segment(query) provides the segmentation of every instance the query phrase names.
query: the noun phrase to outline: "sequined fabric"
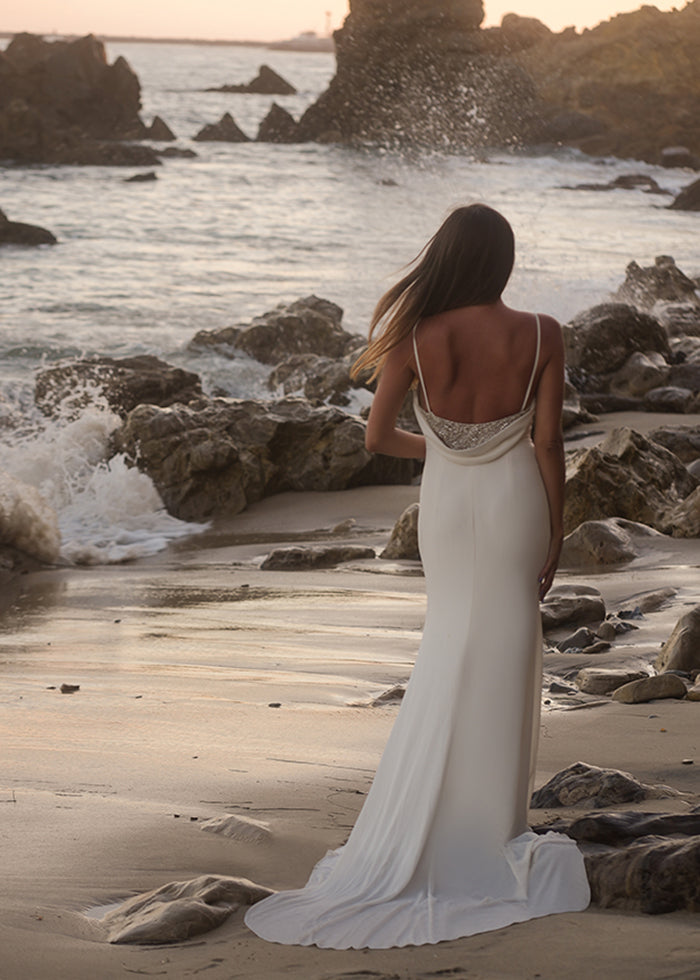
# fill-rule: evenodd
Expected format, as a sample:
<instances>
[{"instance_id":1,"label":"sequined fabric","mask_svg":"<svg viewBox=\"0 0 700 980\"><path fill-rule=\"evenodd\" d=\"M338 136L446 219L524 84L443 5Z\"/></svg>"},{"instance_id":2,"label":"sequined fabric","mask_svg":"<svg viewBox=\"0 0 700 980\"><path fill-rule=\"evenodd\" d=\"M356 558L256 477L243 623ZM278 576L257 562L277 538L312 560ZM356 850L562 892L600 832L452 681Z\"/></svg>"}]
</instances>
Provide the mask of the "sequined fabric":
<instances>
[{"instance_id":1,"label":"sequined fabric","mask_svg":"<svg viewBox=\"0 0 700 980\"><path fill-rule=\"evenodd\" d=\"M455 450L471 449L482 445L500 433L515 420L521 418L529 409L502 418L481 423L468 423L455 421L443 418L423 408L423 413L431 429L448 448Z\"/></svg>"}]
</instances>

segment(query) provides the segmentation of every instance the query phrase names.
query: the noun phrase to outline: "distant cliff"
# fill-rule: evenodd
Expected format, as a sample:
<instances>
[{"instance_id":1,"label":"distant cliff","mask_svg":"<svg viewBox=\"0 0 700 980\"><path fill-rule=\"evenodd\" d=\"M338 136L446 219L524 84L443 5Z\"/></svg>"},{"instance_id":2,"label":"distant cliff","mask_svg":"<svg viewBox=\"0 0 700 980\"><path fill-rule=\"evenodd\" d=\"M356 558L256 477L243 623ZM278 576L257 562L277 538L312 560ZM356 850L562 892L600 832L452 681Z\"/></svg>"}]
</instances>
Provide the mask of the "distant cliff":
<instances>
[{"instance_id":1,"label":"distant cliff","mask_svg":"<svg viewBox=\"0 0 700 980\"><path fill-rule=\"evenodd\" d=\"M485 145L524 145L548 142L576 146L591 153L634 157L657 162L663 147L680 144L700 155L700 0L694 0L682 10L663 13L649 5L578 34L571 28L556 35L537 20L507 14L500 28L482 29L483 6L480 0L350 0L350 14L336 35L337 72L326 92L302 116L300 132L303 138L347 142L375 141L390 145L444 148L473 148Z\"/></svg>"}]
</instances>

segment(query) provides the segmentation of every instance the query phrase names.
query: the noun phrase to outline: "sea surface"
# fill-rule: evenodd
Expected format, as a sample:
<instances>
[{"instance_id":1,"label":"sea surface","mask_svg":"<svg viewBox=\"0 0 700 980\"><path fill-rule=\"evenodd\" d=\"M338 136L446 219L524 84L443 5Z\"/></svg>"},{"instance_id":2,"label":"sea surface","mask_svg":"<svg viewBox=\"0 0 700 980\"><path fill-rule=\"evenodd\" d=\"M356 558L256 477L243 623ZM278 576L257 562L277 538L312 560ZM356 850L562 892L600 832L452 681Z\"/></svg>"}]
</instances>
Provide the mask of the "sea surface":
<instances>
[{"instance_id":1,"label":"sea surface","mask_svg":"<svg viewBox=\"0 0 700 980\"><path fill-rule=\"evenodd\" d=\"M274 99L270 96L212 93L206 87L249 81L265 62L298 88L298 95L274 98L297 117L325 89L334 72L333 55L192 44L112 43L106 47L109 61L123 55L141 79L144 121L160 114L176 133L178 146L196 149L197 159L165 159L152 183L125 183L137 169L104 167L0 166L0 206L11 219L43 225L57 234L59 245L35 249L4 247L0 252L0 532L49 533L28 502L37 493L56 517L65 562L102 563L134 559L166 547L169 541L198 529L167 516L149 479L119 459L103 462L109 436L119 421L103 406L93 405L78 418L44 419L32 404L35 371L61 358L98 352L118 356L149 352L200 373L206 390L222 389L234 396L271 397L264 383L268 371L253 361L190 353L186 345L197 331L243 323L278 304L313 293L341 304L348 330L364 332L376 301L454 205L482 200L501 210L515 227L518 263L504 299L512 305L550 313L565 321L585 308L605 300L620 283L630 259L648 265L658 254L671 254L685 271L698 274L697 216L665 209L669 198L633 190L598 192L565 189L581 183L606 183L621 174L647 173L672 194L695 178L690 172L669 171L639 162L589 158L569 149L545 153L410 154L310 144L297 145L194 143L195 132L228 111L252 138Z\"/></svg>"}]
</instances>

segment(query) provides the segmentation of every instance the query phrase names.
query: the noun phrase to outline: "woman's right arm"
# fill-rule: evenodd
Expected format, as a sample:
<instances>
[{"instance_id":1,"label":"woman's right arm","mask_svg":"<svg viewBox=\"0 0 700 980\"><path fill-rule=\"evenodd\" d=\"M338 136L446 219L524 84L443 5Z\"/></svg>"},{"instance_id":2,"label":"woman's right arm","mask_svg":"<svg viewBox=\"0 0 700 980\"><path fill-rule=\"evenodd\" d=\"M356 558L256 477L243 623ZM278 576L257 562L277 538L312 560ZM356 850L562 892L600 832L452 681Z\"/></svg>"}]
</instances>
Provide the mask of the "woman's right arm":
<instances>
[{"instance_id":1,"label":"woman's right arm","mask_svg":"<svg viewBox=\"0 0 700 980\"><path fill-rule=\"evenodd\" d=\"M534 433L533 438L536 457L548 500L550 520L550 543L546 560L539 574L539 595L542 600L550 588L558 565L563 541L563 519L565 476L565 458L561 419L564 391L564 350L561 329L557 321L550 317L542 317L545 360L537 389Z\"/></svg>"},{"instance_id":2,"label":"woman's right arm","mask_svg":"<svg viewBox=\"0 0 700 980\"><path fill-rule=\"evenodd\" d=\"M399 457L424 459L426 450L425 437L396 428L396 421L406 395L414 378L411 362L410 340L404 340L388 354L382 370L367 422L365 445L370 452L376 452Z\"/></svg>"}]
</instances>

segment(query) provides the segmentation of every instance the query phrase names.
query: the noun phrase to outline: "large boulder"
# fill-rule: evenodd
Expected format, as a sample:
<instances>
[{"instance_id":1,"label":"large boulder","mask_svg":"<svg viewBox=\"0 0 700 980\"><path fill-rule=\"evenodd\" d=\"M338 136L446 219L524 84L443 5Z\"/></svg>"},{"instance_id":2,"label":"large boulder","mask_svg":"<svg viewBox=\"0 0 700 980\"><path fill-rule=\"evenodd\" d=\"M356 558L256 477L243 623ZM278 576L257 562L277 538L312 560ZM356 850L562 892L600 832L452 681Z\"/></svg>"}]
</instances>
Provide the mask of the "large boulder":
<instances>
[{"instance_id":1,"label":"large boulder","mask_svg":"<svg viewBox=\"0 0 700 980\"><path fill-rule=\"evenodd\" d=\"M0 159L13 159L22 163L73 163L129 165L153 165L160 162L152 149L125 144L116 146L109 141L142 139L146 134L146 128L140 118L140 85L137 77L123 57L118 57L112 65L108 64L103 43L91 35L72 41L47 41L32 34L17 34L0 57Z\"/></svg>"},{"instance_id":2,"label":"large boulder","mask_svg":"<svg viewBox=\"0 0 700 980\"><path fill-rule=\"evenodd\" d=\"M280 304L272 310L255 318L248 326L224 328L212 331L200 331L190 342L190 349L214 348L223 355L233 357L242 352L265 364L275 365L295 355L313 354L320 357L340 358L363 347L367 340L360 335L347 333L341 326L343 311L336 304L312 295L287 304ZM275 383L283 383L284 378L280 377Z\"/></svg>"},{"instance_id":3,"label":"large boulder","mask_svg":"<svg viewBox=\"0 0 700 980\"><path fill-rule=\"evenodd\" d=\"M377 483L410 483L414 470L413 462L370 454L364 447L365 427L361 420L332 407L313 408L302 398L266 403L233 399L202 399L187 406L177 404L167 409L143 404L132 411L114 438L116 450L126 452L153 481L170 513L182 519L193 520L219 514L235 514L262 497L287 490L326 491Z\"/></svg>"},{"instance_id":4,"label":"large boulder","mask_svg":"<svg viewBox=\"0 0 700 980\"><path fill-rule=\"evenodd\" d=\"M651 311L657 302L688 303L700 306L696 283L679 269L671 256L661 255L656 257L654 266L640 267L634 260L627 265L625 280L613 296L616 301L634 306L643 311Z\"/></svg>"},{"instance_id":5,"label":"large boulder","mask_svg":"<svg viewBox=\"0 0 700 980\"><path fill-rule=\"evenodd\" d=\"M297 122L288 111L273 102L268 113L260 124L256 139L260 142L283 143L292 143L299 142L299 130Z\"/></svg>"},{"instance_id":6,"label":"large boulder","mask_svg":"<svg viewBox=\"0 0 700 980\"><path fill-rule=\"evenodd\" d=\"M532 794L530 804L532 808L554 808L580 805L584 803L599 808L614 804L677 796L675 791L666 786L644 784L628 772L577 762L558 772L543 786Z\"/></svg>"},{"instance_id":7,"label":"large boulder","mask_svg":"<svg viewBox=\"0 0 700 980\"><path fill-rule=\"evenodd\" d=\"M668 361L671 352L665 331L655 318L629 305L618 303L604 303L579 314L563 327L563 332L567 364L572 381L582 390L592 390L581 383L589 376L598 377L608 375L619 370L634 352L658 352Z\"/></svg>"},{"instance_id":8,"label":"large boulder","mask_svg":"<svg viewBox=\"0 0 700 980\"><path fill-rule=\"evenodd\" d=\"M549 114L578 114L588 119L590 129L545 133L545 138L557 138L594 155L611 155L659 163L664 147L684 146L691 157L700 155L700 131L697 125L697 106L700 102L700 79L695 56L700 47L700 11L696 0L666 13L647 3L634 12L621 14L579 34L572 29L547 36L514 55L533 80L544 109L540 117L546 125ZM530 138L538 142L546 128L535 120Z\"/></svg>"},{"instance_id":9,"label":"large boulder","mask_svg":"<svg viewBox=\"0 0 700 980\"><path fill-rule=\"evenodd\" d=\"M97 398L103 398L113 411L124 417L138 405L145 404L167 406L180 402L186 403L202 394L201 383L198 375L172 366L151 354L117 359L105 355L60 362L37 373L35 380L35 402L45 414L52 415L58 411L75 413Z\"/></svg>"},{"instance_id":10,"label":"large boulder","mask_svg":"<svg viewBox=\"0 0 700 980\"><path fill-rule=\"evenodd\" d=\"M606 565L629 561L637 556L639 552L635 547L632 535L625 525L629 523L615 518L604 520L589 520L582 523L565 538L562 549L561 558L562 563L567 566Z\"/></svg>"},{"instance_id":11,"label":"large boulder","mask_svg":"<svg viewBox=\"0 0 700 980\"><path fill-rule=\"evenodd\" d=\"M326 402L337 405L348 405L350 401L348 391L362 385L350 376L350 369L357 355L355 352L340 358L320 357L314 354L307 353L291 355L275 367L268 377L268 387L272 390L281 389L285 395L301 393L310 401L316 403Z\"/></svg>"},{"instance_id":12,"label":"large boulder","mask_svg":"<svg viewBox=\"0 0 700 980\"><path fill-rule=\"evenodd\" d=\"M48 244L56 244L57 240L53 233L42 227L21 222L10 221L2 210L0 210L0 245L15 245L32 246Z\"/></svg>"},{"instance_id":13,"label":"large boulder","mask_svg":"<svg viewBox=\"0 0 700 980\"><path fill-rule=\"evenodd\" d=\"M498 143L508 144L522 136L535 109L534 89L526 72L501 52L493 52L489 33L478 30L484 15L482 0L350 0L350 13L342 28L334 33L338 69L327 90L304 114L299 124L302 138L348 142L377 142L390 145L466 149Z\"/></svg>"},{"instance_id":14,"label":"large boulder","mask_svg":"<svg viewBox=\"0 0 700 980\"><path fill-rule=\"evenodd\" d=\"M692 493L698 483L674 454L631 429L624 427L612 431L598 446L573 452L567 460L564 522L567 535L585 521L618 517L648 525L666 533L670 530L668 512Z\"/></svg>"},{"instance_id":15,"label":"large boulder","mask_svg":"<svg viewBox=\"0 0 700 980\"><path fill-rule=\"evenodd\" d=\"M656 669L660 671L680 670L686 672L700 669L700 604L684 614L678 621L667 641L665 642L655 663Z\"/></svg>"}]
</instances>

